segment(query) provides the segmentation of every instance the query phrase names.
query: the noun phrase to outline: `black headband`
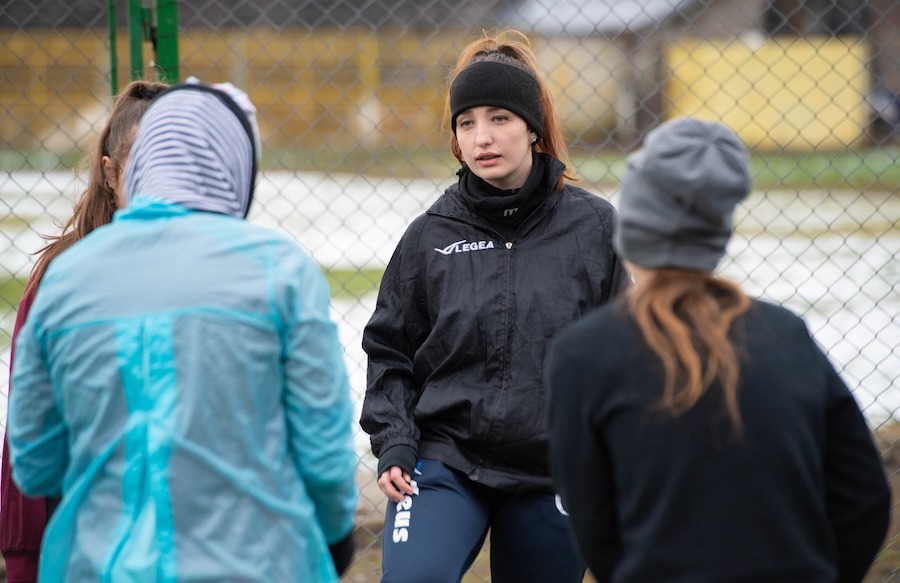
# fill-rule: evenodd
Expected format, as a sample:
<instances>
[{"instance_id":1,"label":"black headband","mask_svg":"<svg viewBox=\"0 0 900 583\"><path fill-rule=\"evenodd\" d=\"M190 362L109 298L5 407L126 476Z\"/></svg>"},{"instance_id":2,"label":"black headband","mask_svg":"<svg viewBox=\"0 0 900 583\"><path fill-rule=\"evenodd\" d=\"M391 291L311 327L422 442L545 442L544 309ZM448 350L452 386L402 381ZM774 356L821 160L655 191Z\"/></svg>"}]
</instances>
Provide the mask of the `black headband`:
<instances>
[{"instance_id":1,"label":"black headband","mask_svg":"<svg viewBox=\"0 0 900 583\"><path fill-rule=\"evenodd\" d=\"M536 78L528 72L517 67L493 61L481 61L468 66L459 73L452 82L450 91L451 129L456 135L456 119L460 113L472 107L483 106L501 107L510 110L522 118L539 139L543 136L543 120L541 100L541 88Z\"/></svg>"}]
</instances>

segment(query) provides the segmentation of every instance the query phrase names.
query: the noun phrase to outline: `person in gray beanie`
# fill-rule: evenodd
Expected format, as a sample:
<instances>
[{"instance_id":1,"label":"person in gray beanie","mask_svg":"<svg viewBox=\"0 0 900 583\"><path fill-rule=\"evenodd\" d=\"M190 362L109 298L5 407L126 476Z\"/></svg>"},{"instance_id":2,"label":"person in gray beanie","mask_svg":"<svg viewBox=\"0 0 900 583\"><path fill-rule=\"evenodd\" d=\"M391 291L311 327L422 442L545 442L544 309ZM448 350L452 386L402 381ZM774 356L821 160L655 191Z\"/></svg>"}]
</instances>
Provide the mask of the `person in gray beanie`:
<instances>
[{"instance_id":1,"label":"person in gray beanie","mask_svg":"<svg viewBox=\"0 0 900 583\"><path fill-rule=\"evenodd\" d=\"M98 228L50 263L17 342L14 392L9 405L8 439L14 480L25 494L62 496L44 537L39 576L43 582L148 581L337 582L353 556L353 517L357 499L349 385L335 323L329 318L330 294L323 274L308 254L289 237L248 223L259 149L253 107L245 93L228 84L209 86L194 82L179 85L157 96L142 117L125 172L126 208L115 213L112 224Z\"/></svg>"},{"instance_id":2,"label":"person in gray beanie","mask_svg":"<svg viewBox=\"0 0 900 583\"><path fill-rule=\"evenodd\" d=\"M735 133L719 123L682 117L650 131L643 147L630 156L623 181L615 244L636 282L629 291L563 331L551 342L545 372L549 395L551 471L579 546L597 580L617 583L703 581L778 583L860 583L879 549L888 525L891 494L865 419L850 391L797 315L782 307L746 295L737 284L713 274L731 236L733 211L751 188L748 153Z\"/></svg>"}]
</instances>

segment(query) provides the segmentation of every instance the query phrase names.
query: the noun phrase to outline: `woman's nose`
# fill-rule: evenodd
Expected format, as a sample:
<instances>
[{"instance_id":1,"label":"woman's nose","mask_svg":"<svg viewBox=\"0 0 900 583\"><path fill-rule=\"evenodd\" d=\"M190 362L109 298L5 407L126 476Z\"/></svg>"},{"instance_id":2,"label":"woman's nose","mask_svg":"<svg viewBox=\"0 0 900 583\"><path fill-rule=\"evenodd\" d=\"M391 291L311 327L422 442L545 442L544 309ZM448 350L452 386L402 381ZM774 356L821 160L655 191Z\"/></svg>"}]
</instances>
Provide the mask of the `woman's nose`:
<instances>
[{"instance_id":1,"label":"woman's nose","mask_svg":"<svg viewBox=\"0 0 900 583\"><path fill-rule=\"evenodd\" d=\"M480 145L492 143L492 133L489 128L482 124L480 124L476 129L476 143Z\"/></svg>"}]
</instances>

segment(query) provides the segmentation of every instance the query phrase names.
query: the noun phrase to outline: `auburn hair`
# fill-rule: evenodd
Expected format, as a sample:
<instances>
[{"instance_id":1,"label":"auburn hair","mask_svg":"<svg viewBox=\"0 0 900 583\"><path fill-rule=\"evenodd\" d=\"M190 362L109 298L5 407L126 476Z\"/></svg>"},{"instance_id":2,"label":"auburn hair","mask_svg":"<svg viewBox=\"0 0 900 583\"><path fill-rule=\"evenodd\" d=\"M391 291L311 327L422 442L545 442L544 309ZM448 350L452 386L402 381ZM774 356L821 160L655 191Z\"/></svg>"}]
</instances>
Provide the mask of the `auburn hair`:
<instances>
[{"instance_id":1,"label":"auburn hair","mask_svg":"<svg viewBox=\"0 0 900 583\"><path fill-rule=\"evenodd\" d=\"M567 180L578 180L577 176L571 168L567 146L564 135L562 123L547 84L540 72L535 54L527 36L518 30L505 30L494 34L484 31L481 38L471 42L462 50L455 65L449 74L447 84L448 90L445 96L441 128L450 133L450 149L456 159L463 165L464 161L457 139L450 126L452 117L451 113L449 89L457 75L469 65L480 62L498 62L516 67L531 74L536 80L540 88L543 120L543 135L535 145L537 151L546 153L563 162L567 167L557 184L557 188L562 188Z\"/></svg>"},{"instance_id":2,"label":"auburn hair","mask_svg":"<svg viewBox=\"0 0 900 583\"><path fill-rule=\"evenodd\" d=\"M705 272L666 268L651 271L646 282L629 290L628 307L649 346L661 359L665 373L665 382L660 407L678 416L695 406L717 379L723 393L725 409L734 428L740 433L743 427L739 404L738 385L740 373L738 350L729 335L732 323L749 309L750 300L738 285Z\"/></svg>"},{"instance_id":3,"label":"auburn hair","mask_svg":"<svg viewBox=\"0 0 900 583\"><path fill-rule=\"evenodd\" d=\"M85 190L75 204L72 215L63 226L59 235L43 235L49 243L37 252L38 257L25 290L26 294L38 286L50 263L56 257L95 229L111 222L116 208L116 193L109 185L110 179L115 180L120 172L124 171L121 163L128 154L133 142L137 125L153 98L169 87L168 84L138 80L130 83L115 98L111 112L87 160L87 184ZM106 176L101 159L110 156L117 176Z\"/></svg>"}]
</instances>

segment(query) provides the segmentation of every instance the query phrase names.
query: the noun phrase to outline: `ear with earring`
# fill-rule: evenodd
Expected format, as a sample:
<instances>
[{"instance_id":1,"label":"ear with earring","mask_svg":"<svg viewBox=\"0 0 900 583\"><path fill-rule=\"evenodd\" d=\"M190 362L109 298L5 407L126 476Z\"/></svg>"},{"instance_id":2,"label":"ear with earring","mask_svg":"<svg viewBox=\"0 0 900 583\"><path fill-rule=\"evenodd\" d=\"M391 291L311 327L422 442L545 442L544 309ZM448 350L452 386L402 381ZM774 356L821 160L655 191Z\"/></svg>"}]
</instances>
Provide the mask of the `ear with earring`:
<instances>
[{"instance_id":1,"label":"ear with earring","mask_svg":"<svg viewBox=\"0 0 900 583\"><path fill-rule=\"evenodd\" d=\"M530 138L530 143L533 144L537 141L537 136L533 134L532 134Z\"/></svg>"}]
</instances>

